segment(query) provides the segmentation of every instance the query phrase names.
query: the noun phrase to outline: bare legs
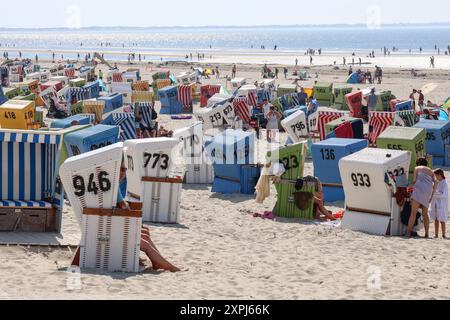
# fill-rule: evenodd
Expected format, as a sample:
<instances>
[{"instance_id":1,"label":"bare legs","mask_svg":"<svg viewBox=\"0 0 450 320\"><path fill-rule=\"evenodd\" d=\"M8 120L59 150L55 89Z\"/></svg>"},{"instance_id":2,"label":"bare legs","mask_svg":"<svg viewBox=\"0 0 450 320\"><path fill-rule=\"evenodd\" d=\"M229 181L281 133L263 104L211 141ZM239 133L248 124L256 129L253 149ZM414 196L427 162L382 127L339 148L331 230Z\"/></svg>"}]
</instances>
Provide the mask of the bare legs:
<instances>
[{"instance_id":1,"label":"bare legs","mask_svg":"<svg viewBox=\"0 0 450 320\"><path fill-rule=\"evenodd\" d=\"M412 199L411 206L412 207L406 234L407 237L411 237L414 226L416 219L418 210L421 206L417 201L413 200ZM424 220L425 234L425 238L429 238L429 225L430 221L428 213L428 208L423 208L422 206L422 215Z\"/></svg>"},{"instance_id":2,"label":"bare legs","mask_svg":"<svg viewBox=\"0 0 450 320\"><path fill-rule=\"evenodd\" d=\"M445 222L441 222L437 220L435 222L435 238L437 239L439 236L439 226L441 226L443 239L446 239L446 224Z\"/></svg>"},{"instance_id":3,"label":"bare legs","mask_svg":"<svg viewBox=\"0 0 450 320\"><path fill-rule=\"evenodd\" d=\"M150 238L150 233L148 227L142 227L141 234L141 241L140 248L148 257L151 261L154 270L166 270L172 272L176 272L181 270L171 264L167 260L163 258Z\"/></svg>"},{"instance_id":4,"label":"bare legs","mask_svg":"<svg viewBox=\"0 0 450 320\"><path fill-rule=\"evenodd\" d=\"M428 213L428 208L422 208L422 214L424 222L425 234L425 238L429 238L429 237L430 219Z\"/></svg>"},{"instance_id":5,"label":"bare legs","mask_svg":"<svg viewBox=\"0 0 450 320\"><path fill-rule=\"evenodd\" d=\"M314 202L315 204L317 209L315 213L315 219L321 220L321 214L325 216L325 218L331 220L335 220L335 219L329 212L325 207L324 204L323 197L323 193L319 193L317 191L314 195Z\"/></svg>"},{"instance_id":6,"label":"bare legs","mask_svg":"<svg viewBox=\"0 0 450 320\"><path fill-rule=\"evenodd\" d=\"M409 237L411 237L414 226L416 220L417 212L419 208L420 204L414 200L412 200L411 203L411 212L408 224L406 236Z\"/></svg>"}]
</instances>

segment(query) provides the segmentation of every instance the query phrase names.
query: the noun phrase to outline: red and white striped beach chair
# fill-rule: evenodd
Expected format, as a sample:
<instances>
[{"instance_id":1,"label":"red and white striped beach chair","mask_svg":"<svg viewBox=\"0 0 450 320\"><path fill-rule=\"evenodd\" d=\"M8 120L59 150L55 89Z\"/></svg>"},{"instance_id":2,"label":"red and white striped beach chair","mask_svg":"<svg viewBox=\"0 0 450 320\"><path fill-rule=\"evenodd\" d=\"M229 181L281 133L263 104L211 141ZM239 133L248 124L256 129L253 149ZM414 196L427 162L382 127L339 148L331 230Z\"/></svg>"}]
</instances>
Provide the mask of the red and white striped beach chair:
<instances>
[{"instance_id":1,"label":"red and white striped beach chair","mask_svg":"<svg viewBox=\"0 0 450 320\"><path fill-rule=\"evenodd\" d=\"M319 110L318 115L318 129L320 136L320 140L325 140L326 136L326 127L325 129L326 124L330 122L340 118L346 115L346 112L342 111L328 111Z\"/></svg>"},{"instance_id":2,"label":"red and white striped beach chair","mask_svg":"<svg viewBox=\"0 0 450 320\"><path fill-rule=\"evenodd\" d=\"M194 85L191 84L187 85L179 85L178 88L178 99L182 105L184 109L191 109L193 105L192 86Z\"/></svg>"},{"instance_id":3,"label":"red and white striped beach chair","mask_svg":"<svg viewBox=\"0 0 450 320\"><path fill-rule=\"evenodd\" d=\"M376 145L377 138L390 126L393 124L396 113L394 112L378 112L369 112L369 140L372 145Z\"/></svg>"},{"instance_id":4,"label":"red and white striped beach chair","mask_svg":"<svg viewBox=\"0 0 450 320\"><path fill-rule=\"evenodd\" d=\"M122 73L114 72L116 73L113 73L112 77L112 81L115 82L123 82L123 77Z\"/></svg>"},{"instance_id":5,"label":"red and white striped beach chair","mask_svg":"<svg viewBox=\"0 0 450 320\"><path fill-rule=\"evenodd\" d=\"M233 106L235 111L235 115L239 116L239 117L245 124L249 124L250 120L250 108L248 104L248 98L246 97L235 97L233 101Z\"/></svg>"},{"instance_id":6,"label":"red and white striped beach chair","mask_svg":"<svg viewBox=\"0 0 450 320\"><path fill-rule=\"evenodd\" d=\"M64 71L64 75L69 79L74 79L75 77L75 69L73 68L66 68Z\"/></svg>"}]
</instances>

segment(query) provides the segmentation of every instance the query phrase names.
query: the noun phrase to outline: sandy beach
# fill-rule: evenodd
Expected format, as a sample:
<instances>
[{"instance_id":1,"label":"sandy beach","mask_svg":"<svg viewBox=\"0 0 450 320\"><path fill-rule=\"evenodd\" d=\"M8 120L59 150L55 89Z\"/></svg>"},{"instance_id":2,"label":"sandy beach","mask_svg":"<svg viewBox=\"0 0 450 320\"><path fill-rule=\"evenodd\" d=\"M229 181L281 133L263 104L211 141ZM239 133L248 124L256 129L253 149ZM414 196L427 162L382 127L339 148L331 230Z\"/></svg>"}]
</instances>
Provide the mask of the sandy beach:
<instances>
[{"instance_id":1,"label":"sandy beach","mask_svg":"<svg viewBox=\"0 0 450 320\"><path fill-rule=\"evenodd\" d=\"M447 240L410 239L373 236L341 229L333 225L302 221L278 219L274 221L253 217L253 213L272 210L276 202L276 193L273 186L270 197L261 205L255 203L255 196L211 194L209 186L197 185L185 186L182 193L181 224L172 226L149 224L153 240L165 257L183 270L177 273L147 271L141 274L98 274L82 271L79 285L73 286L74 275L67 271L73 252L71 245L79 245L80 231L68 204L64 210L62 240L59 236L60 247L0 245L0 299L268 299L450 299L450 263L448 258L449 244ZM370 59L370 65L362 65L362 71L369 68L372 72L376 63L384 67L384 81L377 89L390 89L398 98L407 98L413 89L433 87L433 91L426 93L426 100L442 104L449 95L450 57L440 56L436 61L438 70L429 69L429 57L416 57L390 56L392 57ZM291 54L240 56L215 53L212 58L201 63L133 64L139 67L144 80L150 80L152 74L163 68L168 68L175 75L194 66L219 66L222 79L204 79L203 83L220 83L226 85L225 75L231 75L231 63L238 62L237 75L248 79L249 84L261 78L261 63L268 63L271 67L288 65L292 72L295 56ZM337 69L333 67L333 60L342 65L342 56L314 57L314 65L309 67L309 57L299 56L299 70L307 70L311 78L301 83L308 88L316 81L344 85L348 69L340 65ZM171 130L186 126L191 120L175 121L161 114L158 122ZM336 212L343 209L343 203L327 204L327 208ZM305 175L314 173L310 158L305 169ZM425 76L412 78L410 72L412 67ZM294 79L291 75L288 79L278 79L277 84L292 83ZM375 276L379 279L379 286L373 287L370 283ZM119 62L119 69L124 70L130 66ZM0 243L7 242L0 232ZM450 177L450 167L445 173ZM363 84L354 87L364 89Z\"/></svg>"}]
</instances>

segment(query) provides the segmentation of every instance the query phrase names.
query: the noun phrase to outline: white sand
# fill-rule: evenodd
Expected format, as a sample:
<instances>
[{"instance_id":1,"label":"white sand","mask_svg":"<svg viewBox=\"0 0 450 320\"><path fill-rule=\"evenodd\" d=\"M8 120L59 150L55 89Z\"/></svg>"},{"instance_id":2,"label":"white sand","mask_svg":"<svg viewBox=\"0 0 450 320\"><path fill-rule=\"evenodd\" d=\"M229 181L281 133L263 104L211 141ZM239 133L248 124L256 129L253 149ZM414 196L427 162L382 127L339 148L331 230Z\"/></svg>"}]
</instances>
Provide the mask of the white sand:
<instances>
[{"instance_id":1,"label":"white sand","mask_svg":"<svg viewBox=\"0 0 450 320\"><path fill-rule=\"evenodd\" d=\"M450 263L447 257L449 242L444 240L405 239L373 236L299 221L269 221L251 217L254 211L271 210L276 203L274 187L264 205L256 205L253 196L211 194L209 186L185 186L183 191L181 225L171 226L150 225L152 238L165 257L184 270L178 274L149 272L137 275L81 273L81 290L72 290L66 285L74 278L66 271L72 255L68 248L52 249L44 246L36 248L0 246L0 298L65 299L81 298L88 299L287 299L408 299L412 298L439 299L450 298ZM438 87L426 97L441 103L449 94L447 81L450 75L445 70L431 73L424 79L410 79L409 73L396 70L385 70L386 81L380 88L390 88L398 97L407 97L412 88L420 88L430 82ZM67 206L65 210L63 235L68 244L79 237L78 227ZM319 80L342 84L346 72L321 68ZM259 67L239 66L237 74L254 79L259 78ZM379 272L380 288L370 289L367 284L373 274ZM174 122L163 116L161 123L173 128L185 125L188 121ZM157 68L143 68L144 78L148 79ZM312 163L307 163L305 174L312 174ZM340 203L330 209L336 211L344 205ZM176 75L180 67L170 67ZM314 78L304 84L310 85Z\"/></svg>"}]
</instances>

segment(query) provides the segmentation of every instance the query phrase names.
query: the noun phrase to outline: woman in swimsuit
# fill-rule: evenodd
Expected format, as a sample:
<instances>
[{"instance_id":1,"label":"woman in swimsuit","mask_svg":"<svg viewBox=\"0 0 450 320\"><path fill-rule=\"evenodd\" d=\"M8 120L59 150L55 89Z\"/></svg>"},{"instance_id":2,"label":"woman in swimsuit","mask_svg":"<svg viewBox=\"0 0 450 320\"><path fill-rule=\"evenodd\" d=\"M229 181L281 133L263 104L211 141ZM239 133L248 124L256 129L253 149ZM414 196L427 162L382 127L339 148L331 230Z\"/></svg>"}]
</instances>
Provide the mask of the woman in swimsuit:
<instances>
[{"instance_id":1,"label":"woman in swimsuit","mask_svg":"<svg viewBox=\"0 0 450 320\"><path fill-rule=\"evenodd\" d=\"M425 238L429 238L429 220L428 209L432 200L432 197L436 188L436 181L434 173L428 166L428 161L424 158L419 158L416 163L417 167L415 168L413 181L414 189L411 199L411 208L412 208L407 230L406 236L411 237L413 233L413 230L416 219L418 209L421 208L424 221L425 233Z\"/></svg>"}]
</instances>

